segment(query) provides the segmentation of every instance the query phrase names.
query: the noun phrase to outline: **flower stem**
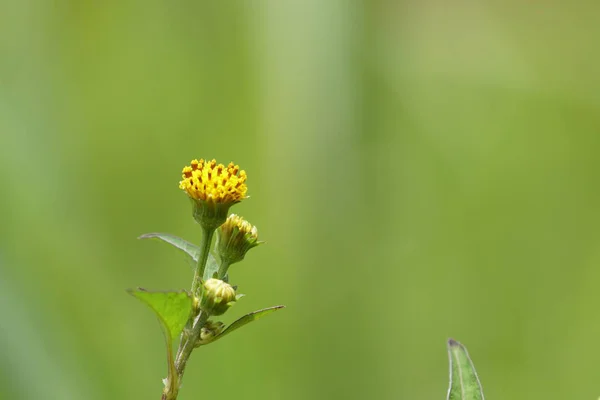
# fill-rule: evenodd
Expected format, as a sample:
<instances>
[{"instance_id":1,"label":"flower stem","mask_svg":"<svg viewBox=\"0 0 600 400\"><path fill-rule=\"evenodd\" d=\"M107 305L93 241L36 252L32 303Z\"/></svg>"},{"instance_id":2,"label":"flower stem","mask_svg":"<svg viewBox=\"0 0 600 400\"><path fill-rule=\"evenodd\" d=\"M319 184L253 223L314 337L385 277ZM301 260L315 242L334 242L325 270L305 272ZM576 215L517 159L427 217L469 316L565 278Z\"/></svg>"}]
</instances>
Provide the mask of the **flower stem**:
<instances>
[{"instance_id":1,"label":"flower stem","mask_svg":"<svg viewBox=\"0 0 600 400\"><path fill-rule=\"evenodd\" d=\"M231 263L225 260L222 260L218 271L218 279L224 279L227 273L228 269L231 264Z\"/></svg>"},{"instance_id":2,"label":"flower stem","mask_svg":"<svg viewBox=\"0 0 600 400\"><path fill-rule=\"evenodd\" d=\"M165 391L163 391L163 395L162 399L167 400L171 400L168 395L174 395L173 400L177 395L179 384L179 376L176 369L175 364L172 347L170 338L167 342L167 351L168 373L167 382L165 385Z\"/></svg>"},{"instance_id":3,"label":"flower stem","mask_svg":"<svg viewBox=\"0 0 600 400\"><path fill-rule=\"evenodd\" d=\"M210 316L206 313L199 310L192 313L184 331L181 335L179 347L175 358L173 376L169 375L161 400L176 400L178 395L179 388L187 362L200 336L201 330ZM195 270L191 291L193 296L199 296L198 292L201 286L212 240L215 230L203 227L203 233L200 245L200 252Z\"/></svg>"},{"instance_id":4,"label":"flower stem","mask_svg":"<svg viewBox=\"0 0 600 400\"><path fill-rule=\"evenodd\" d=\"M203 228L202 240L200 244L200 251L191 289L192 295L196 295L202 281L210 249L211 242L214 235L215 229Z\"/></svg>"},{"instance_id":5,"label":"flower stem","mask_svg":"<svg viewBox=\"0 0 600 400\"><path fill-rule=\"evenodd\" d=\"M201 331L209 317L209 315L201 311L194 323L190 335L181 342L176 359L175 366L180 382L189 358L200 336Z\"/></svg>"}]
</instances>

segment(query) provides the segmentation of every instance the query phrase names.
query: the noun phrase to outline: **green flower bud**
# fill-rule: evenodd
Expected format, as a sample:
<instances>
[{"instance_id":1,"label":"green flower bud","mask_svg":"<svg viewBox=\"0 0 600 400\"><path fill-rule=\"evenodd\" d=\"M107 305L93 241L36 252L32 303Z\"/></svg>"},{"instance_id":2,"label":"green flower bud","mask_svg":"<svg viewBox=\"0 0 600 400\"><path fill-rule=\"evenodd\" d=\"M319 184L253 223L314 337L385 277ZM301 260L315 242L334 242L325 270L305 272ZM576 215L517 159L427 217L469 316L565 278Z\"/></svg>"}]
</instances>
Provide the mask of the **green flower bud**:
<instances>
[{"instance_id":1,"label":"green flower bud","mask_svg":"<svg viewBox=\"0 0 600 400\"><path fill-rule=\"evenodd\" d=\"M196 347L210 343L217 336L223 331L225 326L223 322L217 321L207 321L206 325L201 328L200 337L196 343Z\"/></svg>"},{"instance_id":2,"label":"green flower bud","mask_svg":"<svg viewBox=\"0 0 600 400\"><path fill-rule=\"evenodd\" d=\"M258 235L257 228L241 217L231 214L226 221L217 231L217 248L222 262L228 266L239 261L243 260L247 252L252 248L257 246L263 242L258 242ZM222 277L226 271L223 271Z\"/></svg>"},{"instance_id":3,"label":"green flower bud","mask_svg":"<svg viewBox=\"0 0 600 400\"><path fill-rule=\"evenodd\" d=\"M222 280L211 278L204 282L201 301L200 308L209 315L221 315L227 311L236 301L236 293L234 288L230 285Z\"/></svg>"}]
</instances>

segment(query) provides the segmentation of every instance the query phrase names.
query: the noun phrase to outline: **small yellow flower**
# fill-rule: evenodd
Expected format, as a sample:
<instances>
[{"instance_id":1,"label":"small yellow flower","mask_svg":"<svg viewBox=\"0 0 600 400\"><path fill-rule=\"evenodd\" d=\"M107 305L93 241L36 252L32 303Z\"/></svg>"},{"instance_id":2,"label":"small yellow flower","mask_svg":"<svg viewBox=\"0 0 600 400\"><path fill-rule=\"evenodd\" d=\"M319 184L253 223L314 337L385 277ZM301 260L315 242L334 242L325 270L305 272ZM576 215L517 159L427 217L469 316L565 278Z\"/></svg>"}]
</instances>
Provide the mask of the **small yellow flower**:
<instances>
[{"instance_id":1,"label":"small yellow flower","mask_svg":"<svg viewBox=\"0 0 600 400\"><path fill-rule=\"evenodd\" d=\"M247 187L245 183L247 178L245 170L240 170L239 166L231 163L226 167L222 164L217 164L216 160L209 161L201 160L192 160L189 166L183 167L182 178L179 185L180 189L184 190L193 203L193 215L196 221L207 231L213 231L227 219L228 208L246 198Z\"/></svg>"},{"instance_id":2,"label":"small yellow flower","mask_svg":"<svg viewBox=\"0 0 600 400\"><path fill-rule=\"evenodd\" d=\"M239 202L246 197L247 187L245 183L246 179L246 171L240 170L238 165L231 163L226 167L222 164L217 164L216 160L208 161L201 159L191 161L190 165L183 168L181 181L179 187L187 193L192 199L218 203L227 203L231 204Z\"/></svg>"}]
</instances>

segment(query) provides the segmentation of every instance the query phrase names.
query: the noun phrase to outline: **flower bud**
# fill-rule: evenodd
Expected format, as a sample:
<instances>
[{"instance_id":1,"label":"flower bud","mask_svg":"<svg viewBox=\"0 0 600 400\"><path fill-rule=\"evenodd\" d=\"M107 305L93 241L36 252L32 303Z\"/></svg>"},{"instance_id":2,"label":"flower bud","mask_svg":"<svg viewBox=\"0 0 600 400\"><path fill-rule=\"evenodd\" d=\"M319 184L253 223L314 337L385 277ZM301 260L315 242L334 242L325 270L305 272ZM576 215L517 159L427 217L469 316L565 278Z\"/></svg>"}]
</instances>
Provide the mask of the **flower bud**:
<instances>
[{"instance_id":1,"label":"flower bud","mask_svg":"<svg viewBox=\"0 0 600 400\"><path fill-rule=\"evenodd\" d=\"M242 260L250 249L257 246L263 242L258 242L258 235L257 228L241 217L231 214L226 221L217 231L217 248L221 259L227 266ZM219 276L224 276L224 273Z\"/></svg>"},{"instance_id":2,"label":"flower bud","mask_svg":"<svg viewBox=\"0 0 600 400\"><path fill-rule=\"evenodd\" d=\"M226 312L228 308L234 304L236 300L236 293L234 288L230 285L222 280L212 278L205 281L203 285L202 297L201 299L200 308L209 315L220 315Z\"/></svg>"},{"instance_id":3,"label":"flower bud","mask_svg":"<svg viewBox=\"0 0 600 400\"><path fill-rule=\"evenodd\" d=\"M196 343L196 347L210 343L211 341L223 331L225 326L223 322L217 321L207 321L204 327L201 328L200 336Z\"/></svg>"}]
</instances>

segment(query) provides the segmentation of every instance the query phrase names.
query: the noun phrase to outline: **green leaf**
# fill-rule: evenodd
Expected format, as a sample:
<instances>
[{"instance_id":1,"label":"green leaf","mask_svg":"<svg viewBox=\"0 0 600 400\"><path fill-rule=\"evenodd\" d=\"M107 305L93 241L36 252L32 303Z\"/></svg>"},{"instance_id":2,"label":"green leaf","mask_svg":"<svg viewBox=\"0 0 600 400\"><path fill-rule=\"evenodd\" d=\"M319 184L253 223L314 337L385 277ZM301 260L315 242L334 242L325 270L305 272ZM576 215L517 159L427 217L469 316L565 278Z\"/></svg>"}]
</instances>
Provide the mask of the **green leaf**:
<instances>
[{"instance_id":1,"label":"green leaf","mask_svg":"<svg viewBox=\"0 0 600 400\"><path fill-rule=\"evenodd\" d=\"M140 288L136 290L128 290L129 293L143 302L151 308L156 313L167 336L170 342L180 334L188 320L192 307L192 300L190 294L185 291L172 292L156 291L150 291Z\"/></svg>"},{"instance_id":2,"label":"green leaf","mask_svg":"<svg viewBox=\"0 0 600 400\"><path fill-rule=\"evenodd\" d=\"M484 400L483 390L475 369L473 362L470 358L466 348L460 343L452 339L448 339L448 350L450 366L450 384L449 386L447 400Z\"/></svg>"},{"instance_id":3,"label":"green leaf","mask_svg":"<svg viewBox=\"0 0 600 400\"><path fill-rule=\"evenodd\" d=\"M196 269L196 265L200 252L200 248L194 244L187 241L174 235L166 233L147 233L137 238L140 239L157 239L173 246L187 255L192 269ZM205 280L212 278L214 273L218 271L219 266L215 258L212 254L208 254L208 259L203 278Z\"/></svg>"},{"instance_id":4,"label":"green leaf","mask_svg":"<svg viewBox=\"0 0 600 400\"><path fill-rule=\"evenodd\" d=\"M211 278L217 273L218 273L219 267L218 263L213 255L209 253L206 266L204 272L203 280L207 280ZM228 280L226 276L223 280L227 283Z\"/></svg>"},{"instance_id":5,"label":"green leaf","mask_svg":"<svg viewBox=\"0 0 600 400\"><path fill-rule=\"evenodd\" d=\"M237 320L231 324L226 328L217 336L211 341L211 343L240 328L245 325L262 317L285 307L284 305L280 305L258 310L253 312L245 315Z\"/></svg>"},{"instance_id":6,"label":"green leaf","mask_svg":"<svg viewBox=\"0 0 600 400\"><path fill-rule=\"evenodd\" d=\"M199 247L183 239L171 234L165 233L148 233L140 236L138 239L157 239L169 244L188 255L193 262L197 262L199 255L200 251Z\"/></svg>"},{"instance_id":7,"label":"green leaf","mask_svg":"<svg viewBox=\"0 0 600 400\"><path fill-rule=\"evenodd\" d=\"M151 308L157 315L163 331L166 343L168 372L168 381L177 382L177 375L173 350L173 340L180 334L188 320L192 307L192 300L190 294L184 291L174 292L151 292L141 288L136 289L138 290L128 289L129 293L143 302Z\"/></svg>"}]
</instances>

